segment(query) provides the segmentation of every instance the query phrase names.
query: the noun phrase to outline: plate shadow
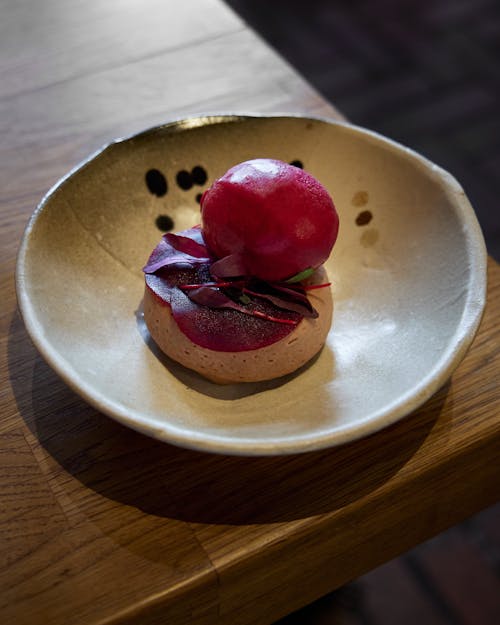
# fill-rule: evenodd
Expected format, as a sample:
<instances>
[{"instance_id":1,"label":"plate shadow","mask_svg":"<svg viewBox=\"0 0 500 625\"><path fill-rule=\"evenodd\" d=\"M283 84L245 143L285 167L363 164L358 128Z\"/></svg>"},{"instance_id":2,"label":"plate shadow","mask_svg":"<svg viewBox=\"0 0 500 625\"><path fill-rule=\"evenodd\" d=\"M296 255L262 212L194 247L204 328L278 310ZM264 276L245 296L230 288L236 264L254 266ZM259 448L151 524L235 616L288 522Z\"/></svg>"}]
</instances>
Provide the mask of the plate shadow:
<instances>
[{"instance_id":1,"label":"plate shadow","mask_svg":"<svg viewBox=\"0 0 500 625\"><path fill-rule=\"evenodd\" d=\"M11 321L8 347L10 379L21 416L48 456L86 488L110 500L140 509L147 514L194 523L236 525L278 523L328 513L345 507L382 486L409 461L430 434L447 400L449 386L445 386L418 411L382 431L339 447L297 455L270 457L239 457L191 451L160 442L126 428L92 408L67 386L45 362L32 345L17 311ZM80 492L80 497L74 504L85 507L89 497L81 497L82 490L72 485L72 492Z\"/></svg>"}]
</instances>

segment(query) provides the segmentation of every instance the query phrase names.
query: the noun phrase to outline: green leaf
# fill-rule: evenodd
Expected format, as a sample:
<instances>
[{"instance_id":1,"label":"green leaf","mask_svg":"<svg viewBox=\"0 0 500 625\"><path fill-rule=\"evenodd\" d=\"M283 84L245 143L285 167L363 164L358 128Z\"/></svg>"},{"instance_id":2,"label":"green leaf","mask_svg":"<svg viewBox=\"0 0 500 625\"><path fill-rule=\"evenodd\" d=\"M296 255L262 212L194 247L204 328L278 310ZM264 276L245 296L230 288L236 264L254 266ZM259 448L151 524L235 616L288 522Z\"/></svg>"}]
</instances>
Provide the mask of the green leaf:
<instances>
[{"instance_id":1,"label":"green leaf","mask_svg":"<svg viewBox=\"0 0 500 625\"><path fill-rule=\"evenodd\" d=\"M309 268L300 272L294 276L286 280L285 282L290 284L293 283L299 282L308 278L314 273L314 268Z\"/></svg>"}]
</instances>

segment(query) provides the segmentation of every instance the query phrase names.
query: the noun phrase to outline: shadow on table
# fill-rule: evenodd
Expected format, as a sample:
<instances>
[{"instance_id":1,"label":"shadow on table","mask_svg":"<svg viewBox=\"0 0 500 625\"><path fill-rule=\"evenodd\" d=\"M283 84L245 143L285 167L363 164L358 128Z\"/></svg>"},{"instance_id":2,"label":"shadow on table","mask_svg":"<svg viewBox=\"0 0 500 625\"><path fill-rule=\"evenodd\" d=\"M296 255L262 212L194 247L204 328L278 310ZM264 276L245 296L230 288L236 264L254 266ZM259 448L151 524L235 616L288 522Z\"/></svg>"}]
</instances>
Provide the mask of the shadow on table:
<instances>
[{"instance_id":1,"label":"shadow on table","mask_svg":"<svg viewBox=\"0 0 500 625\"><path fill-rule=\"evenodd\" d=\"M34 349L19 316L16 312L11 323L9 338L9 366L11 381L20 413L26 424L43 448L56 463L48 462L57 476L60 466L86 487L107 498L141 510L148 514L190 522L238 525L282 522L317 515L344 507L384 485L418 450L432 430L445 402L451 402L446 385L418 412L383 431L358 441L324 451L280 457L233 457L185 450L155 440L128 429L93 409L60 380ZM88 516L92 515L87 496L73 502ZM76 492L65 475L63 488Z\"/></svg>"}]
</instances>

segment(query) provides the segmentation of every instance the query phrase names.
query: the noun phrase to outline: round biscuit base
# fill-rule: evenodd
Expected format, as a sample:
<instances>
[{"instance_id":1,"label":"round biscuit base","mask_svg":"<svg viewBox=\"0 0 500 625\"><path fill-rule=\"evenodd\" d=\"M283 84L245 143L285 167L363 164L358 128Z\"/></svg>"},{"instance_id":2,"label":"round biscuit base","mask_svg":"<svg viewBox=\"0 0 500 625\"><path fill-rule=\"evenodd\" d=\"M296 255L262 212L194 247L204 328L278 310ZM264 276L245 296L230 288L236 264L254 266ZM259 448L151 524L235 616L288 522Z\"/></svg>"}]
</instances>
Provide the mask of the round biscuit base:
<instances>
[{"instance_id":1,"label":"round biscuit base","mask_svg":"<svg viewBox=\"0 0 500 625\"><path fill-rule=\"evenodd\" d=\"M152 338L164 353L184 366L195 371L215 383L224 384L265 381L280 377L293 372L305 364L318 353L324 344L332 322L333 304L331 290L328 286L309 291L308 296L311 302L318 312L318 317L314 319L304 318L291 333L281 340L259 349L234 352L218 351L205 348L193 343L179 328L172 315L170 306L161 300L146 286L144 296L144 318ZM322 284L329 281L325 269L321 266L309 280L308 284Z\"/></svg>"}]
</instances>

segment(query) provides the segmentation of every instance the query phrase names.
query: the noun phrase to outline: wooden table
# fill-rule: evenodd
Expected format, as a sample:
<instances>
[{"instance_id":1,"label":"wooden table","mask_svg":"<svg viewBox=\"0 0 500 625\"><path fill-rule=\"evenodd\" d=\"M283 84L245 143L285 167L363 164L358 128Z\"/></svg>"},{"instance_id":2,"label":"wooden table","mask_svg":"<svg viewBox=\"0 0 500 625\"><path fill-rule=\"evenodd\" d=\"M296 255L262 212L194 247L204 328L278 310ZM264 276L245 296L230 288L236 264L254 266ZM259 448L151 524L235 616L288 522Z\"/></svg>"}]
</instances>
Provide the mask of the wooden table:
<instances>
[{"instance_id":1,"label":"wooden table","mask_svg":"<svg viewBox=\"0 0 500 625\"><path fill-rule=\"evenodd\" d=\"M499 496L498 461L500 448L499 369L500 268L491 260L489 267L489 301L481 329L469 353L448 384L412 416L380 433L338 449L292 457L252 459L216 456L177 449L129 431L89 407L57 378L31 345L17 311L14 289L15 256L26 220L45 191L74 164L107 141L171 119L206 112L294 112L335 117L339 114L268 48L220 0L85 2L81 0L3 0L0 27L0 194L1 278L0 565L0 622L8 624L136 624L269 623L402 552L495 501Z\"/></svg>"}]
</instances>

